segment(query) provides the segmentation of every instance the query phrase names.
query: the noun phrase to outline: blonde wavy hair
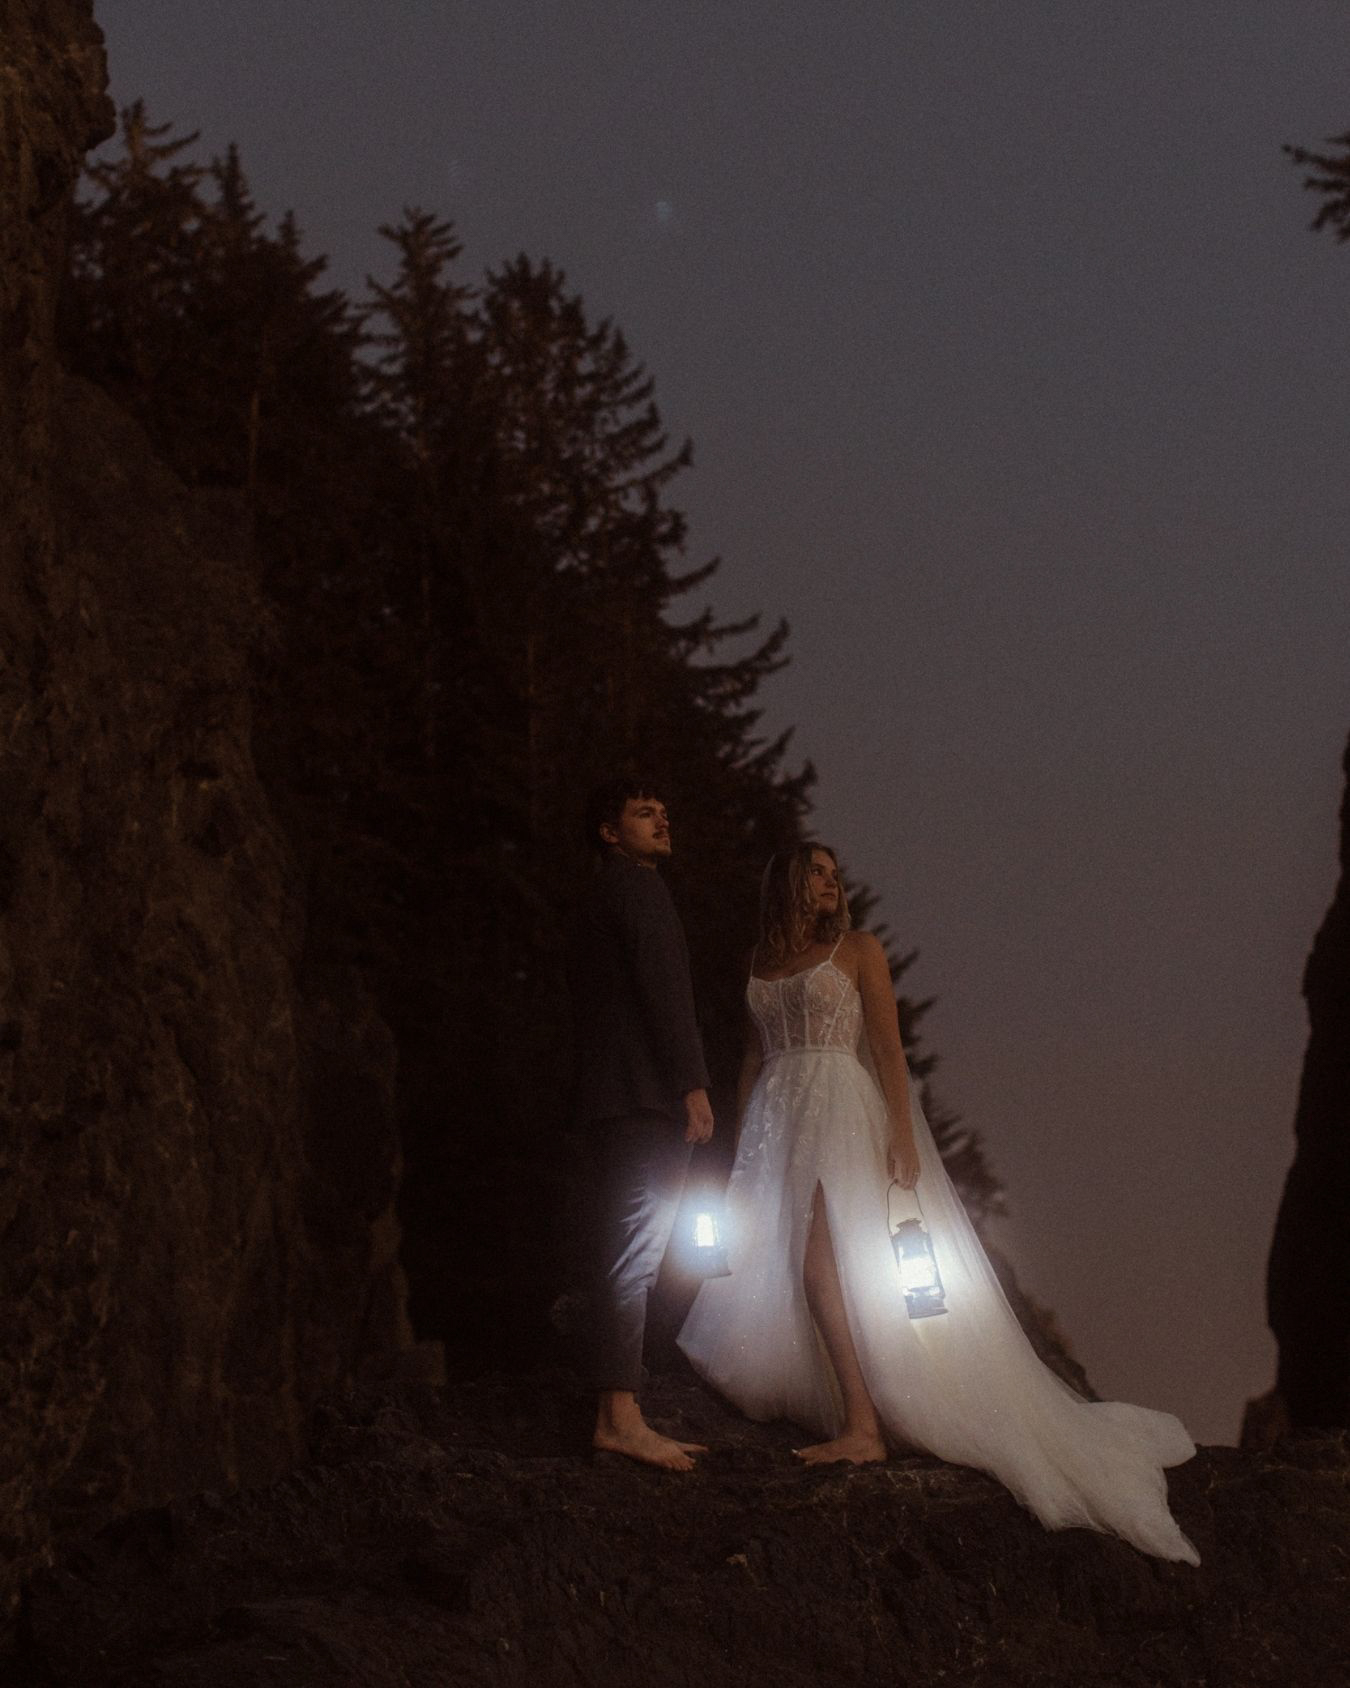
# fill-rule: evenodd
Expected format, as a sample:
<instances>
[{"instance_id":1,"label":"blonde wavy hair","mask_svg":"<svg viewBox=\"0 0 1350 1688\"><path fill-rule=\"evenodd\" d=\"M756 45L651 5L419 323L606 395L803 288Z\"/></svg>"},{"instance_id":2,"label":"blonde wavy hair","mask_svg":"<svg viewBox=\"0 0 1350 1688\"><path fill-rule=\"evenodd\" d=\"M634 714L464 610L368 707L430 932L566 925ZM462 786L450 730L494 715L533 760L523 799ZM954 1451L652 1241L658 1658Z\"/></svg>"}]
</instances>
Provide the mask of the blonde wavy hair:
<instances>
[{"instance_id":1,"label":"blonde wavy hair","mask_svg":"<svg viewBox=\"0 0 1350 1688\"><path fill-rule=\"evenodd\" d=\"M842 880L839 889L839 904L831 916L817 915L810 885L813 852L818 850L829 856L838 870L838 859L832 847L816 842L805 842L774 854L768 862L761 883L760 906L760 931L757 958L762 966L779 967L814 942L834 943L852 924Z\"/></svg>"}]
</instances>

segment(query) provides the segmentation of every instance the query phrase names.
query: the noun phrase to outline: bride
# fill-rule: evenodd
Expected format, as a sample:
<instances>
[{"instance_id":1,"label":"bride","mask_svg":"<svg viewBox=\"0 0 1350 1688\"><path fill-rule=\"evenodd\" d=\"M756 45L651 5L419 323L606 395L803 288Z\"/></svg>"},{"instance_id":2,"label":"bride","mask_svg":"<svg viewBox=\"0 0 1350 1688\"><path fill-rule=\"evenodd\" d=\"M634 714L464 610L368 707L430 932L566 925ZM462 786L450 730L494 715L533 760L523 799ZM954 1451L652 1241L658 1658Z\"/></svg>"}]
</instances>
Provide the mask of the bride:
<instances>
[{"instance_id":1,"label":"bride","mask_svg":"<svg viewBox=\"0 0 1350 1688\"><path fill-rule=\"evenodd\" d=\"M738 1089L739 1139L726 1199L730 1275L704 1282L677 1340L697 1371L754 1420L789 1419L823 1438L798 1452L806 1462L883 1460L888 1448L917 1449L992 1473L1049 1528L1083 1526L1117 1534L1152 1555L1197 1564L1199 1555L1169 1513L1164 1468L1190 1459L1195 1446L1176 1417L1130 1404L1087 1402L1041 1364L1015 1318L942 1164L905 1063L889 969L878 939L852 930L834 853L818 845L801 845L772 857L763 882L760 935L747 986L749 1025ZM890 1241L892 1220L920 1206L942 1281L946 1312L910 1319Z\"/></svg>"}]
</instances>

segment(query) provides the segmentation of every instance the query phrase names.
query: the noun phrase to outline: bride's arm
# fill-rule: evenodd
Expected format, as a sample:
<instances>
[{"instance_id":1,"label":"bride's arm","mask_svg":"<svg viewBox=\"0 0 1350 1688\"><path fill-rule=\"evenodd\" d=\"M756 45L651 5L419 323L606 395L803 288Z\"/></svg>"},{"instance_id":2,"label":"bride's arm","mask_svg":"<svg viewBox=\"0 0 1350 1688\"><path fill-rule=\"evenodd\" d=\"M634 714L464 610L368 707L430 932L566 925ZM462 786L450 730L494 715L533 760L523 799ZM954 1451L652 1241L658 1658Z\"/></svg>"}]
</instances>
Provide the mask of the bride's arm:
<instances>
[{"instance_id":1,"label":"bride's arm","mask_svg":"<svg viewBox=\"0 0 1350 1688\"><path fill-rule=\"evenodd\" d=\"M909 1076L899 1029L898 1012L889 969L881 943L873 934L857 933L852 937L859 968L858 986L863 1006L865 1030L888 1110L891 1138L889 1156L892 1173L904 1188L912 1188L917 1181L919 1166L910 1107Z\"/></svg>"}]
</instances>

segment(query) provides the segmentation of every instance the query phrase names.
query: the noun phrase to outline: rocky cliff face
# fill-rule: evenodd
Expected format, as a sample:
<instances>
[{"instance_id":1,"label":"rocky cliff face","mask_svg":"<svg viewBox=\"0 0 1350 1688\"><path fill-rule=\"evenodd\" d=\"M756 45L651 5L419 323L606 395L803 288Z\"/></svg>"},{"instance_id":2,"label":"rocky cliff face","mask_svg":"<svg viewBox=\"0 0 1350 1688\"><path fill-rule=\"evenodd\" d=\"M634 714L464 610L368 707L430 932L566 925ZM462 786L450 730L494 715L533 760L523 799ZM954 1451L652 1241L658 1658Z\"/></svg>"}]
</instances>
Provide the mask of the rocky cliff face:
<instances>
[{"instance_id":1,"label":"rocky cliff face","mask_svg":"<svg viewBox=\"0 0 1350 1688\"><path fill-rule=\"evenodd\" d=\"M1316 937L1303 980L1311 1025L1295 1119L1296 1152L1282 1198L1269 1265L1268 1298L1270 1324L1280 1345L1274 1419L1297 1426L1350 1426L1350 1150L1350 746L1345 757L1347 788L1341 811L1340 880L1333 902Z\"/></svg>"},{"instance_id":2,"label":"rocky cliff face","mask_svg":"<svg viewBox=\"0 0 1350 1688\"><path fill-rule=\"evenodd\" d=\"M85 148L110 132L99 33L79 0L10 0L0 5L0 643L0 1092L6 1100L0 1147L0 1557L0 1596L48 1553L54 1535L184 1492L273 1476L301 1450L303 1420L318 1392L393 1361L408 1343L392 1204L397 1175L392 1042L355 975L314 965L308 954L303 887L253 768L249 657L267 633L237 512L228 502L191 495L157 462L137 428L95 390L62 378L52 355L52 326L65 210Z\"/></svg>"},{"instance_id":3,"label":"rocky cliff face","mask_svg":"<svg viewBox=\"0 0 1350 1688\"><path fill-rule=\"evenodd\" d=\"M740 1688L960 1684L962 1688L1324 1688L1345 1683L1350 1631L1344 1568L1350 1560L1350 1457L1343 1434L1303 1437L1265 1455L1213 1448L1167 1475L1174 1512L1203 1555L1199 1569L1151 1560L1117 1540L1079 1529L1048 1533L989 1477L918 1456L867 1468L802 1468L791 1454L791 1427L749 1425L675 1373L654 1378L647 1401L658 1422L711 1444L692 1475L665 1474L585 1450L588 1400L561 1374L332 1401L314 1417L313 1460L274 1485L225 1498L209 1495L128 1518L66 1554L33 1584L12 1679L46 1688L359 1688L491 1684L496 1688Z\"/></svg>"}]
</instances>

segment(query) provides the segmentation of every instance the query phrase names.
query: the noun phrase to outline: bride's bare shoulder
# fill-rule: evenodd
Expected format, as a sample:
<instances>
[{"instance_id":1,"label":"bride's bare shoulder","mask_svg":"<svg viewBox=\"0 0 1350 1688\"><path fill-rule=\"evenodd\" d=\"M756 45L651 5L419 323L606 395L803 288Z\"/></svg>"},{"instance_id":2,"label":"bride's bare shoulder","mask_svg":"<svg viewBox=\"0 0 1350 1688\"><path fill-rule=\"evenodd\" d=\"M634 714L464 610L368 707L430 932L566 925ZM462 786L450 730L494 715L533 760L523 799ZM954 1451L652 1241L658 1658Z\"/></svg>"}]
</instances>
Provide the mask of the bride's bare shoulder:
<instances>
[{"instance_id":1,"label":"bride's bare shoulder","mask_svg":"<svg viewBox=\"0 0 1350 1688\"><path fill-rule=\"evenodd\" d=\"M871 932L854 929L845 934L839 946L839 959L844 961L846 968L857 981L864 973L873 972L879 967L889 970L884 949L879 939Z\"/></svg>"}]
</instances>

